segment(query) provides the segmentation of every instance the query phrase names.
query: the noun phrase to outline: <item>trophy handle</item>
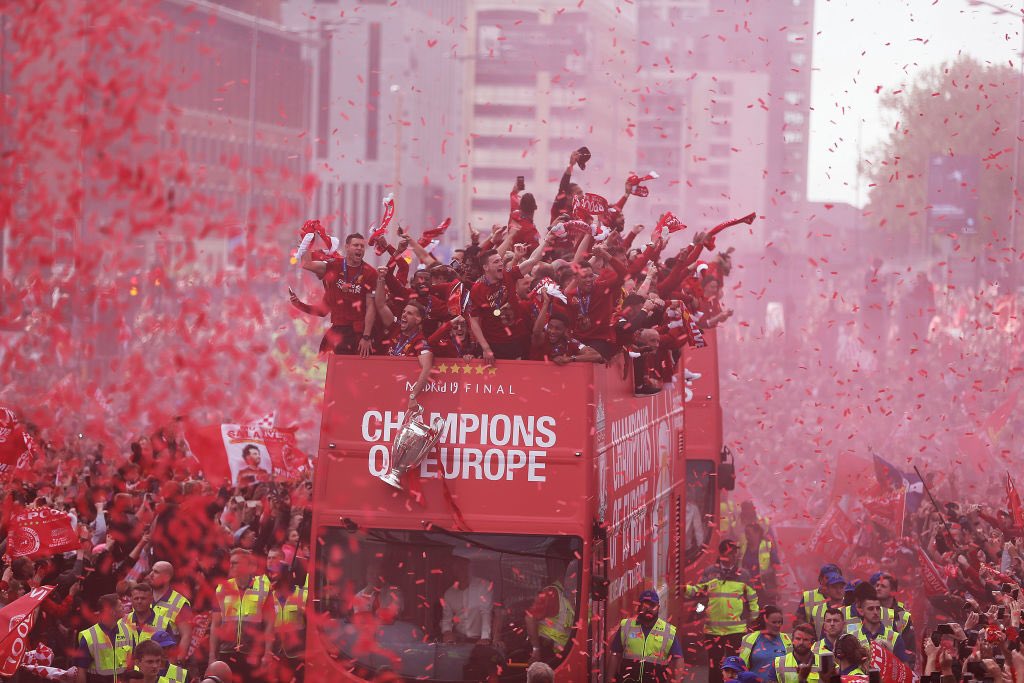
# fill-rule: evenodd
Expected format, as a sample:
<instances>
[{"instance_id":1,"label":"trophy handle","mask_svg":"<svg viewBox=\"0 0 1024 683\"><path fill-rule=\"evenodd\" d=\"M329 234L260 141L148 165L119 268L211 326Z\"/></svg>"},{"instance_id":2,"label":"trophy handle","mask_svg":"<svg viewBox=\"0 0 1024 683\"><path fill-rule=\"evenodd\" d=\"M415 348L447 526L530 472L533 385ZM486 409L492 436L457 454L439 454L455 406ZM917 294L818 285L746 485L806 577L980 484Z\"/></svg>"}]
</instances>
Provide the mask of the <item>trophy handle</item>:
<instances>
[{"instance_id":1,"label":"trophy handle","mask_svg":"<svg viewBox=\"0 0 1024 683\"><path fill-rule=\"evenodd\" d=\"M403 426L408 424L414 419L422 416L423 412L423 406L417 405L415 409L411 411L406 411L405 418L403 422Z\"/></svg>"},{"instance_id":2,"label":"trophy handle","mask_svg":"<svg viewBox=\"0 0 1024 683\"><path fill-rule=\"evenodd\" d=\"M427 453L435 447L440 438L444 424L444 420L440 416L436 417L431 425L431 436L424 451Z\"/></svg>"}]
</instances>

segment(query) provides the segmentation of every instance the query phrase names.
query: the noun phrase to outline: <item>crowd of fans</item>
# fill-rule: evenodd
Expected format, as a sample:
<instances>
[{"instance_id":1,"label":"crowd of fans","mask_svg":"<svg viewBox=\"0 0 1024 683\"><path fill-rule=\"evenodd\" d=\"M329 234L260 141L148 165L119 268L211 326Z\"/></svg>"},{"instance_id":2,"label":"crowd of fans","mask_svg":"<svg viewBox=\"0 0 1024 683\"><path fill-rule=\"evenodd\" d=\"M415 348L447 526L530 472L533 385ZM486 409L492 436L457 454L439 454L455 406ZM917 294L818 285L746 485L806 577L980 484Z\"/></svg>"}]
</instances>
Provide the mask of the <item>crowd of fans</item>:
<instances>
[{"instance_id":1,"label":"crowd of fans","mask_svg":"<svg viewBox=\"0 0 1024 683\"><path fill-rule=\"evenodd\" d=\"M0 602L8 605L38 586L56 586L42 604L27 646L32 651L15 677L22 681L49 679L85 682L115 679L92 671L98 667L123 669L127 652L134 649L136 666L148 654L162 680L204 680L203 671L222 680L300 680L311 516L309 478L241 483L215 488L200 475L196 460L188 456L179 423L172 423L131 443L127 457L114 456L84 438L57 448L41 432L31 430L40 451L34 470L5 485L5 528L16 509L50 508L70 514L81 544L75 552L40 557L18 556L5 561L0 590ZM248 624L248 604L261 594L260 608L272 610L260 621L269 631L255 633ZM5 533L5 559L13 553Z\"/></svg>"},{"instance_id":2,"label":"crowd of fans","mask_svg":"<svg viewBox=\"0 0 1024 683\"><path fill-rule=\"evenodd\" d=\"M899 633L900 657L926 675L988 678L999 683L1024 683L1024 661L1019 646L1024 570L1024 530L1006 500L1004 482L967 461L958 434L984 430L992 458L1014 452L1021 416L1014 410L998 424L984 422L1017 387L1018 376L1000 377L1021 355L1020 325L1011 323L1017 302L991 290L939 292L924 275L911 279L913 290L893 303L877 293L895 285L879 286L857 306L836 298L806 304L810 314L788 331L784 341L761 339L763 354L751 353L753 327L729 327L746 356L726 359L722 404L747 407L730 413L729 433L741 437L740 479L765 516L747 510L739 528L740 562L759 572L763 545L789 520L817 521L826 513L829 496L802 493L781 475L797 455L806 455L801 480L810 491L827 486L836 465L818 462L814 451L835 452L851 404L879 405L858 424L866 449L928 454L925 478L942 509L926 501L907 513L902 533L870 517L860 518L855 550L819 577L822 594L846 618L857 605L878 600L881 614L908 612ZM43 432L32 434L42 451L30 475L5 485L5 525L17 508L47 507L70 513L82 545L76 552L33 560L21 556L4 562L0 601L7 605L40 585L57 586L41 605L19 680L114 680L88 671L107 655L91 641L105 633L113 644L128 640L135 664L151 680L248 680L301 681L310 530L310 479L255 481L217 488L204 480L185 453L180 424L172 422L133 442L127 457L113 456L85 438L54 446ZM323 281L324 298L314 303L291 300L303 312L332 319L319 349L329 353L419 357L426 379L434 358L602 363L622 354L633 363L637 393L652 393L670 380L683 345L702 345L702 331L726 321L733 312L722 304L723 282L732 269L730 249L700 258L715 246L713 234L698 232L678 250L668 249L669 237L684 226L664 215L646 244L634 244L643 227L625 229L624 210L629 197L643 194L642 180L631 175L617 204L595 205L571 176L585 155L574 151L554 199L548 229L537 229L537 201L518 183L510 195L510 221L484 236L472 229L470 241L444 264L430 253L434 230L418 239L398 230L394 245L384 233L333 240L313 221L304 231L325 238L319 251L306 240L300 263ZM759 590L764 604L795 586L769 573L792 577L783 543L769 553ZM934 400L946 400L946 418L926 441L907 422L927 423ZM813 345L820 368L796 382L792 354L807 354ZM925 601L923 556L929 559L943 585ZM850 670L864 663L868 651L848 643L841 654ZM978 382L1003 388L998 397L969 394ZM379 269L363 261L367 247L388 255ZM257 604L262 617L249 623L246 604ZM876 263L864 282L878 282L880 267ZM830 621L823 611L816 638Z\"/></svg>"}]
</instances>

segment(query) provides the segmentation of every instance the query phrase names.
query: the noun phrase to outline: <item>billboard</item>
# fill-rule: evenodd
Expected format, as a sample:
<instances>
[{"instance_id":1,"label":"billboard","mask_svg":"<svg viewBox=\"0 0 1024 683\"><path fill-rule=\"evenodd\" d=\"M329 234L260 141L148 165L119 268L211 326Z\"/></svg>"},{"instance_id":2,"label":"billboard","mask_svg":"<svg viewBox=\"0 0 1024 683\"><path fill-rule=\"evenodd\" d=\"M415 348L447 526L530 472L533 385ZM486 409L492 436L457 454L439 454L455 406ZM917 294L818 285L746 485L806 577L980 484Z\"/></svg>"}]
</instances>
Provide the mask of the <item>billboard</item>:
<instances>
[{"instance_id":1,"label":"billboard","mask_svg":"<svg viewBox=\"0 0 1024 683\"><path fill-rule=\"evenodd\" d=\"M944 155L934 155L929 159L927 206L927 229L933 232L972 234L977 233L978 195L978 184L980 176L980 160L975 157L963 157Z\"/></svg>"}]
</instances>

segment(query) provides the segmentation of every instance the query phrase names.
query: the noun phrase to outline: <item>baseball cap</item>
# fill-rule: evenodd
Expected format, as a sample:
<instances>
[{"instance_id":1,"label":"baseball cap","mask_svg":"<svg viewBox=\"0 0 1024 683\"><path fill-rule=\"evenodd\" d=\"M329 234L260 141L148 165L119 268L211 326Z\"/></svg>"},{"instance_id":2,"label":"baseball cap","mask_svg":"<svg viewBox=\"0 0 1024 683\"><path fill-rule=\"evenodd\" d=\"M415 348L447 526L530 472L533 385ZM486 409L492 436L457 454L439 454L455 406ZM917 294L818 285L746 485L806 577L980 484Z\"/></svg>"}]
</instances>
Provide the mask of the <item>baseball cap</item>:
<instances>
[{"instance_id":1,"label":"baseball cap","mask_svg":"<svg viewBox=\"0 0 1024 683\"><path fill-rule=\"evenodd\" d=\"M742 672L746 671L746 667L742 659L737 656L729 656L724 658L720 667L721 670L731 669L737 672Z\"/></svg>"},{"instance_id":2,"label":"baseball cap","mask_svg":"<svg viewBox=\"0 0 1024 683\"><path fill-rule=\"evenodd\" d=\"M154 633L151 638L154 642L164 648L173 646L177 644L176 640L170 633L165 630L161 630Z\"/></svg>"},{"instance_id":3,"label":"baseball cap","mask_svg":"<svg viewBox=\"0 0 1024 683\"><path fill-rule=\"evenodd\" d=\"M845 585L847 583L844 577L839 574L834 572L829 572L825 576L826 585L843 584Z\"/></svg>"},{"instance_id":4,"label":"baseball cap","mask_svg":"<svg viewBox=\"0 0 1024 683\"><path fill-rule=\"evenodd\" d=\"M718 549L720 554L724 554L732 550L738 549L738 544L734 540L730 539L724 539L719 545Z\"/></svg>"},{"instance_id":5,"label":"baseball cap","mask_svg":"<svg viewBox=\"0 0 1024 683\"><path fill-rule=\"evenodd\" d=\"M819 577L823 578L829 574L837 574L841 575L841 571L839 567L835 564L831 563L826 564L822 565L819 571Z\"/></svg>"},{"instance_id":6,"label":"baseball cap","mask_svg":"<svg viewBox=\"0 0 1024 683\"><path fill-rule=\"evenodd\" d=\"M645 590L640 594L639 599L640 603L645 601L650 602L656 605L660 605L660 599L657 592L652 590Z\"/></svg>"}]
</instances>

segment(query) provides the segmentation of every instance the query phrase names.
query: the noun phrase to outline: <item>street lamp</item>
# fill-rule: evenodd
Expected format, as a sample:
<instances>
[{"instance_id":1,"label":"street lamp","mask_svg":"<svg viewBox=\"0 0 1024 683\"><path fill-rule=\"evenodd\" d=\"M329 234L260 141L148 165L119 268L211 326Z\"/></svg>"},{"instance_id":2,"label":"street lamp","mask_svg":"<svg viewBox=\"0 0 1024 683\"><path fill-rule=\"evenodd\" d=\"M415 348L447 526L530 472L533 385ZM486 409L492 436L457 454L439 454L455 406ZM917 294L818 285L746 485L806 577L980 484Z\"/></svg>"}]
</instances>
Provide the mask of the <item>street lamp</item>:
<instances>
[{"instance_id":1,"label":"street lamp","mask_svg":"<svg viewBox=\"0 0 1024 683\"><path fill-rule=\"evenodd\" d=\"M1022 102L1024 102L1024 11L1015 11L985 0L966 0L971 7L985 6L992 10L995 15L1016 15L1021 21L1021 49L1018 55L1018 87L1014 136L1015 140L1014 147L1011 191L1012 195L1012 209L1009 240L1011 252L1015 255L1019 204L1018 178L1021 150L1020 135L1020 123L1022 116ZM1014 273L1016 269L1011 267L1010 273ZM1016 279L1012 274L1010 279Z\"/></svg>"},{"instance_id":2,"label":"street lamp","mask_svg":"<svg viewBox=\"0 0 1024 683\"><path fill-rule=\"evenodd\" d=\"M393 196L397 199L401 186L402 133L404 110L404 92L401 86L397 84L393 84L389 86L389 91L396 96L397 103L396 112L394 116L395 130L394 167Z\"/></svg>"}]
</instances>

